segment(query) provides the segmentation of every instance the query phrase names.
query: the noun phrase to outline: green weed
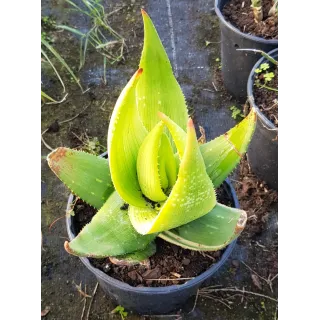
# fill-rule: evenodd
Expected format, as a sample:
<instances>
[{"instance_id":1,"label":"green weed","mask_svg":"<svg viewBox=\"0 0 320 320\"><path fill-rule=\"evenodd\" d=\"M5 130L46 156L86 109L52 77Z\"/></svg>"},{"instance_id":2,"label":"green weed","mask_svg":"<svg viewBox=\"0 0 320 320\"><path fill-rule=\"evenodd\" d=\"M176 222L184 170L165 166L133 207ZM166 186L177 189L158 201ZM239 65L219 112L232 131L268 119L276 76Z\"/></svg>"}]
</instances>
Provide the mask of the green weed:
<instances>
[{"instance_id":1,"label":"green weed","mask_svg":"<svg viewBox=\"0 0 320 320\"><path fill-rule=\"evenodd\" d=\"M234 120L237 120L239 118L243 118L245 117L242 112L239 108L235 106L231 106L230 109L232 111L232 115L231 115Z\"/></svg>"},{"instance_id":2,"label":"green weed","mask_svg":"<svg viewBox=\"0 0 320 320\"><path fill-rule=\"evenodd\" d=\"M114 314L118 313L121 317L122 320L126 319L126 318L128 314L129 313L125 311L124 307L123 307L120 305L119 304L116 308L111 311L112 314Z\"/></svg>"},{"instance_id":3,"label":"green weed","mask_svg":"<svg viewBox=\"0 0 320 320\"><path fill-rule=\"evenodd\" d=\"M57 27L73 33L80 36L80 50L79 54L80 58L79 70L83 67L85 63L88 46L89 45L93 47L103 56L104 74L104 81L106 84L106 78L105 74L106 70L106 62L113 64L123 59L123 54L125 43L125 39L111 27L108 21L108 16L113 13L106 14L103 6L100 0L82 0L82 2L84 9L81 8L71 0L66 0L72 7L72 9L81 14L91 17L92 27L87 33L84 33L75 28L65 25L58 25Z\"/></svg>"}]
</instances>

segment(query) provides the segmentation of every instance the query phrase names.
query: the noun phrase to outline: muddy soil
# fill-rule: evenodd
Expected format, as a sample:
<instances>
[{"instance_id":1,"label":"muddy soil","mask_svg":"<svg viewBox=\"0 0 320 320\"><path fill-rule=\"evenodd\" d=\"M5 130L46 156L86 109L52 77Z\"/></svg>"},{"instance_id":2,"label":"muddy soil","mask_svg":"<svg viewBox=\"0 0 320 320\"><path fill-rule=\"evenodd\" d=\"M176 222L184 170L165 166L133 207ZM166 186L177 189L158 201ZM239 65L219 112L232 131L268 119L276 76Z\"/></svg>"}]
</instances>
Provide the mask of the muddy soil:
<instances>
[{"instance_id":1,"label":"muddy soil","mask_svg":"<svg viewBox=\"0 0 320 320\"><path fill-rule=\"evenodd\" d=\"M212 87L213 69L220 52L220 33L216 16L212 15L213 3L204 0L196 1L187 0L180 2L151 0L147 1L109 1L104 4L109 12L124 7L110 16L110 22L117 31L125 36L127 43L124 62L107 66L107 85L102 82L103 68L101 55L92 50L88 51L87 61L82 70L78 72L79 60L79 39L65 31L49 30L48 34L56 48L81 79L84 90L91 89L83 93L64 71L59 69L66 86L66 93L62 92L61 86L50 68L43 65L42 72L42 87L48 94L56 99L61 99L68 93L66 100L62 104L52 105L43 104L41 110L42 124L42 132L51 126L50 132L45 133L43 137L49 147L54 148L60 146L84 148L92 152L100 152L106 145L106 132L113 107L121 90L138 66L142 46L143 30L140 8L144 7L153 19L170 59L176 67L176 75L181 86L196 124L204 127L208 141L228 130L236 123L231 117L230 107L233 103ZM42 291L41 310L50 307L45 319L51 320L80 320L84 304L83 292L92 295L97 280L82 264L78 258L67 254L62 246L67 237L64 216L69 192L48 168L45 158L50 151L42 142L41 157L42 174L41 179L41 228L43 239L41 270L41 287ZM277 202L265 206L251 198L250 207L254 208L258 221L264 217L263 225L255 231L250 226L256 226L256 218L250 218L247 224L248 231L242 234L231 257L207 285L220 285L224 287L235 287L277 298L277 243ZM194 309L194 297L187 302L183 310L176 312L178 319L274 319L278 304L271 300L250 294L230 296L226 293L208 297L200 294ZM42 0L42 16L52 16L58 24L67 24L87 30L90 25L88 19L67 11L65 2L53 0ZM92 302L89 319L120 319L119 315L110 313L117 306L98 288ZM272 286L260 278L260 287L254 276L254 271L266 279L273 279ZM244 177L236 173L232 176L235 186L243 181ZM127 319L158 319L156 318L133 315L129 313ZM57 126L55 122L61 122L72 118L81 113L74 119ZM218 42L207 46L203 40ZM87 298L85 313L92 298ZM170 21L168 12L172 14L173 28ZM244 206L247 198L239 201ZM173 317L162 317L162 319L173 319ZM171 4L170 11L167 4Z\"/></svg>"}]
</instances>

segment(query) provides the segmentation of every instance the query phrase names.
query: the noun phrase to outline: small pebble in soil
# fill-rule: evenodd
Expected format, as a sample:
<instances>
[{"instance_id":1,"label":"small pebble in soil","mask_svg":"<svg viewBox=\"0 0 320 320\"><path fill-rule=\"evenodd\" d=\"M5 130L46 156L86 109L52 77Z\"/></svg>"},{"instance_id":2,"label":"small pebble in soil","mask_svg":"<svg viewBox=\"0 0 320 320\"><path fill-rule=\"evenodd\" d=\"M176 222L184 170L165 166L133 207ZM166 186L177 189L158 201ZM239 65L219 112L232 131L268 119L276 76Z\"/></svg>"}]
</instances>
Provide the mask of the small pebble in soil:
<instances>
[{"instance_id":1,"label":"small pebble in soil","mask_svg":"<svg viewBox=\"0 0 320 320\"><path fill-rule=\"evenodd\" d=\"M239 260L232 260L232 265L237 268L239 268L240 264Z\"/></svg>"},{"instance_id":2,"label":"small pebble in soil","mask_svg":"<svg viewBox=\"0 0 320 320\"><path fill-rule=\"evenodd\" d=\"M51 123L49 127L48 128L47 132L54 133L58 132L60 128L60 126L57 119L52 123Z\"/></svg>"}]
</instances>

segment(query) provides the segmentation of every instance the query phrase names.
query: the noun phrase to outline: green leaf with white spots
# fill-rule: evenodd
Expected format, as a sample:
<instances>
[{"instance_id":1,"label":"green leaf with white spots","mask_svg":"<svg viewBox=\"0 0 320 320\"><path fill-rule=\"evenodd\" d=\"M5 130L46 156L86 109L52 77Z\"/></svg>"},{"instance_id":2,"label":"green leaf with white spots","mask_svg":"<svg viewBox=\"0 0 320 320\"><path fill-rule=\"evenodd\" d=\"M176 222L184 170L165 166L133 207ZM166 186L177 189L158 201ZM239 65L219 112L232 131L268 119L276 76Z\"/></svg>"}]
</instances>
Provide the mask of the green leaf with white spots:
<instances>
[{"instance_id":1,"label":"green leaf with white spots","mask_svg":"<svg viewBox=\"0 0 320 320\"><path fill-rule=\"evenodd\" d=\"M206 172L205 167L198 144L195 131L192 120L189 118L187 134L186 147L181 162L177 180L167 200L162 204L159 211L150 207L141 208L132 206L129 207L129 216L132 224L139 233L146 234L168 230L180 226L196 219L206 214L213 208L216 203L215 191L211 181Z\"/></svg>"},{"instance_id":2,"label":"green leaf with white spots","mask_svg":"<svg viewBox=\"0 0 320 320\"><path fill-rule=\"evenodd\" d=\"M139 69L133 76L121 93L114 108L110 122L108 132L108 149L111 175L114 186L119 194L125 201L131 205L145 207L145 202L139 184L136 167L139 149L144 139L147 135L147 131L140 120L136 103L136 99L135 88L143 69Z\"/></svg>"},{"instance_id":3,"label":"green leaf with white spots","mask_svg":"<svg viewBox=\"0 0 320 320\"><path fill-rule=\"evenodd\" d=\"M157 113L159 110L167 115L182 128L186 129L188 114L184 96L180 87L174 76L170 62L163 46L156 30L150 18L145 11L142 11L144 26L144 44L139 67L143 69L143 73L136 89L139 113L146 129L150 132L159 121Z\"/></svg>"},{"instance_id":4,"label":"green leaf with white spots","mask_svg":"<svg viewBox=\"0 0 320 320\"><path fill-rule=\"evenodd\" d=\"M190 250L207 251L212 251L221 250L229 244L240 235L245 226L247 218L246 212L242 210L226 206L218 203L211 211L202 217L189 223L172 230L163 232L159 236L159 237L174 244Z\"/></svg>"},{"instance_id":5,"label":"green leaf with white spots","mask_svg":"<svg viewBox=\"0 0 320 320\"><path fill-rule=\"evenodd\" d=\"M160 119L164 122L170 133L172 137L178 152L178 153L180 160L183 156L185 150L187 137L187 133L176 123L166 115L164 113L158 112L158 115Z\"/></svg>"},{"instance_id":6,"label":"green leaf with white spots","mask_svg":"<svg viewBox=\"0 0 320 320\"><path fill-rule=\"evenodd\" d=\"M206 171L213 183L214 187L218 188L221 184L235 168L246 151L254 133L256 125L257 116L253 107L247 117L243 119L240 123L222 135L200 146L201 153L206 167ZM186 145L186 132L181 128L167 116L161 113L158 115L168 128L177 147L179 157L176 157L177 163L179 163L179 158L181 159Z\"/></svg>"},{"instance_id":7,"label":"green leaf with white spots","mask_svg":"<svg viewBox=\"0 0 320 320\"><path fill-rule=\"evenodd\" d=\"M139 183L142 192L145 196L153 201L158 202L168 199L162 188L159 169L159 165L158 161L159 155L164 126L163 122L160 121L149 133L143 142L139 150L137 162L137 171Z\"/></svg>"},{"instance_id":8,"label":"green leaf with white spots","mask_svg":"<svg viewBox=\"0 0 320 320\"><path fill-rule=\"evenodd\" d=\"M90 204L100 209L89 224L84 227L77 237L70 242L65 242L65 248L69 253L80 256L103 257L110 256L114 260L136 263L155 249L151 243L160 231L161 237L168 241L193 250L217 250L224 247L239 235L245 224L246 216L242 210L234 209L217 204L214 188L219 186L235 167L247 149L256 125L256 115L254 110L240 123L225 134L203 145L199 145L191 118L187 127L187 109L181 89L173 74L170 62L150 18L143 10L144 29L145 33L144 46L139 69L122 91L115 106L108 129L108 143L109 161L62 147L60 154L56 149L48 158L49 164L58 177L68 185L75 194ZM124 203L129 204L129 210L120 210Z\"/></svg>"},{"instance_id":9,"label":"green leaf with white spots","mask_svg":"<svg viewBox=\"0 0 320 320\"><path fill-rule=\"evenodd\" d=\"M111 178L109 164L108 160L97 156L80 151L74 150L68 148L60 147L50 153L47 158L48 164L51 169L64 184L77 196L92 206L98 209L103 205L114 190Z\"/></svg>"},{"instance_id":10,"label":"green leaf with white spots","mask_svg":"<svg viewBox=\"0 0 320 320\"><path fill-rule=\"evenodd\" d=\"M118 265L122 265L129 266L139 264L145 265L150 268L150 261L147 259L151 256L156 253L156 245L154 241L152 241L142 250L133 252L125 255L121 255L114 257L109 257L110 261L114 264Z\"/></svg>"},{"instance_id":11,"label":"green leaf with white spots","mask_svg":"<svg viewBox=\"0 0 320 320\"><path fill-rule=\"evenodd\" d=\"M82 257L90 257L101 258L111 256L125 255L125 254L145 249L148 244L156 238L157 234L143 236L135 231L129 219L127 210L120 209L125 204L116 191L114 191L107 201L91 220L71 242L65 241L65 247L66 251L71 254Z\"/></svg>"},{"instance_id":12,"label":"green leaf with white spots","mask_svg":"<svg viewBox=\"0 0 320 320\"><path fill-rule=\"evenodd\" d=\"M166 134L163 134L162 137L160 149L159 154L159 167L161 183L161 184L164 189L171 189L174 185L176 181L178 172L175 158L172 147L171 147L169 139Z\"/></svg>"},{"instance_id":13,"label":"green leaf with white spots","mask_svg":"<svg viewBox=\"0 0 320 320\"><path fill-rule=\"evenodd\" d=\"M200 146L201 151L206 168L207 173L211 179L216 188L222 184L222 183L237 166L247 149L255 130L257 117L254 109L252 108L248 116L241 121L241 122L224 134L207 143Z\"/></svg>"}]
</instances>

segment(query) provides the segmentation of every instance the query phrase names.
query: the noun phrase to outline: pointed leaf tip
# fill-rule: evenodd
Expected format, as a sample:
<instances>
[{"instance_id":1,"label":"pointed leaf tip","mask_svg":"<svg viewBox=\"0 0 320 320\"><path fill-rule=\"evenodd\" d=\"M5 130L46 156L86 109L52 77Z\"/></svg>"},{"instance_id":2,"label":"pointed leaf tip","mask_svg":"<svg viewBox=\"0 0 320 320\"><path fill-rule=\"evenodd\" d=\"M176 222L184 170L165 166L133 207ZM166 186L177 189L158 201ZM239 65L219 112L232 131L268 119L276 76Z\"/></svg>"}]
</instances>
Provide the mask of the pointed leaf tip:
<instances>
[{"instance_id":1,"label":"pointed leaf tip","mask_svg":"<svg viewBox=\"0 0 320 320\"><path fill-rule=\"evenodd\" d=\"M60 168L58 164L59 164L60 160L64 158L66 155L68 149L63 147L59 147L48 154L47 159L48 164L51 169L58 174L59 174Z\"/></svg>"},{"instance_id":2,"label":"pointed leaf tip","mask_svg":"<svg viewBox=\"0 0 320 320\"><path fill-rule=\"evenodd\" d=\"M143 72L143 68L139 68L136 74L136 78L138 78L142 73Z\"/></svg>"},{"instance_id":3,"label":"pointed leaf tip","mask_svg":"<svg viewBox=\"0 0 320 320\"><path fill-rule=\"evenodd\" d=\"M140 77L143 72L143 68L139 68L135 73L132 78L129 82L130 83L131 81L131 87L134 87L139 79L140 79Z\"/></svg>"},{"instance_id":4,"label":"pointed leaf tip","mask_svg":"<svg viewBox=\"0 0 320 320\"><path fill-rule=\"evenodd\" d=\"M202 251L213 251L220 250L224 248L240 235L245 226L247 218L246 212L240 209L228 207L218 203L211 211L202 217L179 227L173 230L163 232L158 236L167 241L187 249Z\"/></svg>"},{"instance_id":5,"label":"pointed leaf tip","mask_svg":"<svg viewBox=\"0 0 320 320\"><path fill-rule=\"evenodd\" d=\"M141 11L142 15L144 15L148 16L147 12L142 8L141 7Z\"/></svg>"},{"instance_id":6,"label":"pointed leaf tip","mask_svg":"<svg viewBox=\"0 0 320 320\"><path fill-rule=\"evenodd\" d=\"M70 242L66 241L65 240L64 247L67 253L72 254L73 256L73 252L70 248L69 243Z\"/></svg>"},{"instance_id":7,"label":"pointed leaf tip","mask_svg":"<svg viewBox=\"0 0 320 320\"><path fill-rule=\"evenodd\" d=\"M190 128L194 128L194 124L192 118L189 118L188 121L187 125L189 129Z\"/></svg>"},{"instance_id":8,"label":"pointed leaf tip","mask_svg":"<svg viewBox=\"0 0 320 320\"><path fill-rule=\"evenodd\" d=\"M162 119L166 117L164 113L160 111L158 111L158 116L161 120Z\"/></svg>"},{"instance_id":9,"label":"pointed leaf tip","mask_svg":"<svg viewBox=\"0 0 320 320\"><path fill-rule=\"evenodd\" d=\"M241 213L241 214L237 222L235 229L235 233L236 235L240 234L243 230L246 224L247 220L247 214L246 212L242 210Z\"/></svg>"},{"instance_id":10,"label":"pointed leaf tip","mask_svg":"<svg viewBox=\"0 0 320 320\"><path fill-rule=\"evenodd\" d=\"M100 208L108 198L114 189L111 179L110 170L108 160L82 151L61 147L59 147L50 153L47 158L48 164L50 168L54 173L73 193L92 206L96 208Z\"/></svg>"},{"instance_id":11,"label":"pointed leaf tip","mask_svg":"<svg viewBox=\"0 0 320 320\"><path fill-rule=\"evenodd\" d=\"M163 112L167 115L182 128L186 130L187 118L188 120L187 107L185 101L184 96L180 87L174 76L170 62L156 29L151 19L144 10L141 10L144 24L144 44L139 66L145 69L137 85L136 92L138 109L141 120L144 126L148 131L152 130L159 120L157 112L159 111ZM170 137L172 148L174 145Z\"/></svg>"}]
</instances>

